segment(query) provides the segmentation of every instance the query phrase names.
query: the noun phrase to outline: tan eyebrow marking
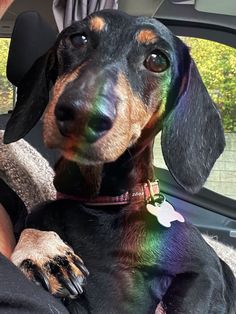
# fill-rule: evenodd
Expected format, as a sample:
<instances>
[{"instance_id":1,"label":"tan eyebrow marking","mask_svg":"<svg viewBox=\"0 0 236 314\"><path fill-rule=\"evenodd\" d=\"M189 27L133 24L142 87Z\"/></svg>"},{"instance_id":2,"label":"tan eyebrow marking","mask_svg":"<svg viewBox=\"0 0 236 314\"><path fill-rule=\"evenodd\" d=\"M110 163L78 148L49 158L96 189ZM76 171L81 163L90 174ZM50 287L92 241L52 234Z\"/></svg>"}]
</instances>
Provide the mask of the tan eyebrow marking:
<instances>
[{"instance_id":1,"label":"tan eyebrow marking","mask_svg":"<svg viewBox=\"0 0 236 314\"><path fill-rule=\"evenodd\" d=\"M137 34L136 39L139 43L144 44L148 44L155 43L158 39L158 38L157 34L153 31L149 29L144 29L142 30Z\"/></svg>"},{"instance_id":2,"label":"tan eyebrow marking","mask_svg":"<svg viewBox=\"0 0 236 314\"><path fill-rule=\"evenodd\" d=\"M94 31L99 32L103 30L104 30L106 24L104 19L98 16L94 16L96 17L92 17L89 22L89 26L91 31Z\"/></svg>"}]
</instances>

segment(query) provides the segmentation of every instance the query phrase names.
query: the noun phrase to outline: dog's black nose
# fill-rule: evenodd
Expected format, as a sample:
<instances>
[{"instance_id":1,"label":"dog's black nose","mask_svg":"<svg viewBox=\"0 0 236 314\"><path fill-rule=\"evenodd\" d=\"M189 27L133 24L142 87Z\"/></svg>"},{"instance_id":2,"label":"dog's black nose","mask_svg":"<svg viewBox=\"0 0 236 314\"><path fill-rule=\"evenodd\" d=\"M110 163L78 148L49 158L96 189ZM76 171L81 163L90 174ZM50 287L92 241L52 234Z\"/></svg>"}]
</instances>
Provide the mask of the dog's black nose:
<instances>
[{"instance_id":1,"label":"dog's black nose","mask_svg":"<svg viewBox=\"0 0 236 314\"><path fill-rule=\"evenodd\" d=\"M75 105L74 107L73 104L69 106L67 104L61 103L57 105L55 109L55 114L57 126L60 132L63 136L67 136L72 135L75 129L76 111Z\"/></svg>"},{"instance_id":2,"label":"dog's black nose","mask_svg":"<svg viewBox=\"0 0 236 314\"><path fill-rule=\"evenodd\" d=\"M90 142L94 142L104 135L107 131L111 129L113 123L110 117L109 117L100 113L96 113L98 114L94 114L89 120L87 126L86 135L86 139Z\"/></svg>"},{"instance_id":3,"label":"dog's black nose","mask_svg":"<svg viewBox=\"0 0 236 314\"><path fill-rule=\"evenodd\" d=\"M81 136L85 138L88 142L92 143L96 141L112 128L113 122L115 118L116 110L109 110L101 109L91 113L91 112L84 110L79 106L72 102L71 104L59 102L55 109L55 114L57 126L59 130L62 135L67 137L72 136Z\"/></svg>"}]
</instances>

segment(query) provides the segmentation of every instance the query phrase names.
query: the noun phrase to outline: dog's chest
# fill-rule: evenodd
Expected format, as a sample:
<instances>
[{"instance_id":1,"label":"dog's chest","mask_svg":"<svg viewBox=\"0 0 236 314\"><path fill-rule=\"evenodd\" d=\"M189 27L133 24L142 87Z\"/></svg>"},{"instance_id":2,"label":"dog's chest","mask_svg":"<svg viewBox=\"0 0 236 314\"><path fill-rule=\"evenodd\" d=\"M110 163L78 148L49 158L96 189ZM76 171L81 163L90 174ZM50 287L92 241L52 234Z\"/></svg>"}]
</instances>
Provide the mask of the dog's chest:
<instances>
[{"instance_id":1,"label":"dog's chest","mask_svg":"<svg viewBox=\"0 0 236 314\"><path fill-rule=\"evenodd\" d=\"M150 313L154 313L157 305L166 291L170 282L170 278L162 275L158 266L158 258L160 247L158 240L155 220L147 221L140 215L128 215L130 216L105 214L94 215L83 213L76 218L78 219L73 218L73 229L67 236L67 241L82 258L90 272L84 295L76 303L76 307L79 307L80 313L86 313L87 305L92 313L120 313L125 314L138 313L142 314Z\"/></svg>"}]
</instances>

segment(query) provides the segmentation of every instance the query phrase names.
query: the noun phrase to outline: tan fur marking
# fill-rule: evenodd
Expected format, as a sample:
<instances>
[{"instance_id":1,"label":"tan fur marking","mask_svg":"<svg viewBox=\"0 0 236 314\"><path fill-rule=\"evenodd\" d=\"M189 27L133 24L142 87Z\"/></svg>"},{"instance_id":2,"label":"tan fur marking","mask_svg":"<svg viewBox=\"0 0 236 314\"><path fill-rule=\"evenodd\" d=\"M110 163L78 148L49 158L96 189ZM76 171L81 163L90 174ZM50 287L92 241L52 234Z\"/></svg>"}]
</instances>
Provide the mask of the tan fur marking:
<instances>
[{"instance_id":1,"label":"tan fur marking","mask_svg":"<svg viewBox=\"0 0 236 314\"><path fill-rule=\"evenodd\" d=\"M76 69L76 70L70 73L60 77L56 82L53 88L52 95L52 97L47 107L46 111L44 115L44 124L43 122L44 127L43 132L44 142L46 146L51 148L56 147L63 141L63 138L59 131L57 127L54 113L55 109L57 103L59 98L63 92L67 85L69 83L76 79L79 74L80 67Z\"/></svg>"},{"instance_id":2,"label":"tan fur marking","mask_svg":"<svg viewBox=\"0 0 236 314\"><path fill-rule=\"evenodd\" d=\"M91 17L89 24L91 31L100 32L103 30L104 30L106 24L104 19L100 17L96 16L92 18Z\"/></svg>"},{"instance_id":3,"label":"tan fur marking","mask_svg":"<svg viewBox=\"0 0 236 314\"><path fill-rule=\"evenodd\" d=\"M151 44L155 43L158 39L158 38L157 34L152 31L153 30L148 29L144 29L142 30L137 34L136 39L139 43L144 44Z\"/></svg>"},{"instance_id":4,"label":"tan fur marking","mask_svg":"<svg viewBox=\"0 0 236 314\"><path fill-rule=\"evenodd\" d=\"M131 137L132 142L136 140L137 140L140 135L143 128L151 116L151 114L148 110L145 105L142 101L138 96L133 94L132 89L129 82L125 76L125 75L121 74L118 79L118 87L120 91L120 92L125 93L126 90L127 96L127 100L128 100L126 105L128 108L129 114L130 122L130 128L132 135L132 139ZM134 143L129 143L132 144Z\"/></svg>"},{"instance_id":5,"label":"tan fur marking","mask_svg":"<svg viewBox=\"0 0 236 314\"><path fill-rule=\"evenodd\" d=\"M56 294L62 289L62 286L57 279L58 278L56 278L53 276L49 276L48 278L50 290L51 294L55 295Z\"/></svg>"}]
</instances>

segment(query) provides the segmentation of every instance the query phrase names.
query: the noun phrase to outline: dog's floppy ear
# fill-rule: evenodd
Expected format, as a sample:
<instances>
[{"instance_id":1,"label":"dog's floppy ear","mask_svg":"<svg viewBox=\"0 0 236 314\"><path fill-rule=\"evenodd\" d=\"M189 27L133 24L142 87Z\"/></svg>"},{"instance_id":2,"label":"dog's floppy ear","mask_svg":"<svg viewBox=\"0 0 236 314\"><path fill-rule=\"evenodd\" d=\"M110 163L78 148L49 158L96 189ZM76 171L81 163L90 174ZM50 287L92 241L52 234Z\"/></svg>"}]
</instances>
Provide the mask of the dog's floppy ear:
<instances>
[{"instance_id":1,"label":"dog's floppy ear","mask_svg":"<svg viewBox=\"0 0 236 314\"><path fill-rule=\"evenodd\" d=\"M223 151L225 145L224 134L219 113L210 97L193 60L189 58L188 70L183 80L181 88L181 94L179 95L173 108L167 116L163 124L162 135L161 139L163 155L168 168L175 179L184 189L192 193L197 192L202 187L208 176L216 160Z\"/></svg>"},{"instance_id":2,"label":"dog's floppy ear","mask_svg":"<svg viewBox=\"0 0 236 314\"><path fill-rule=\"evenodd\" d=\"M6 126L4 137L4 143L7 144L18 140L26 135L34 126L40 118L46 108L49 98L49 94L50 84L53 79L54 81L56 76L55 63L56 63L54 50L50 49L47 53L39 58L33 65L23 78L18 87L17 92L17 100L16 105Z\"/></svg>"}]
</instances>

